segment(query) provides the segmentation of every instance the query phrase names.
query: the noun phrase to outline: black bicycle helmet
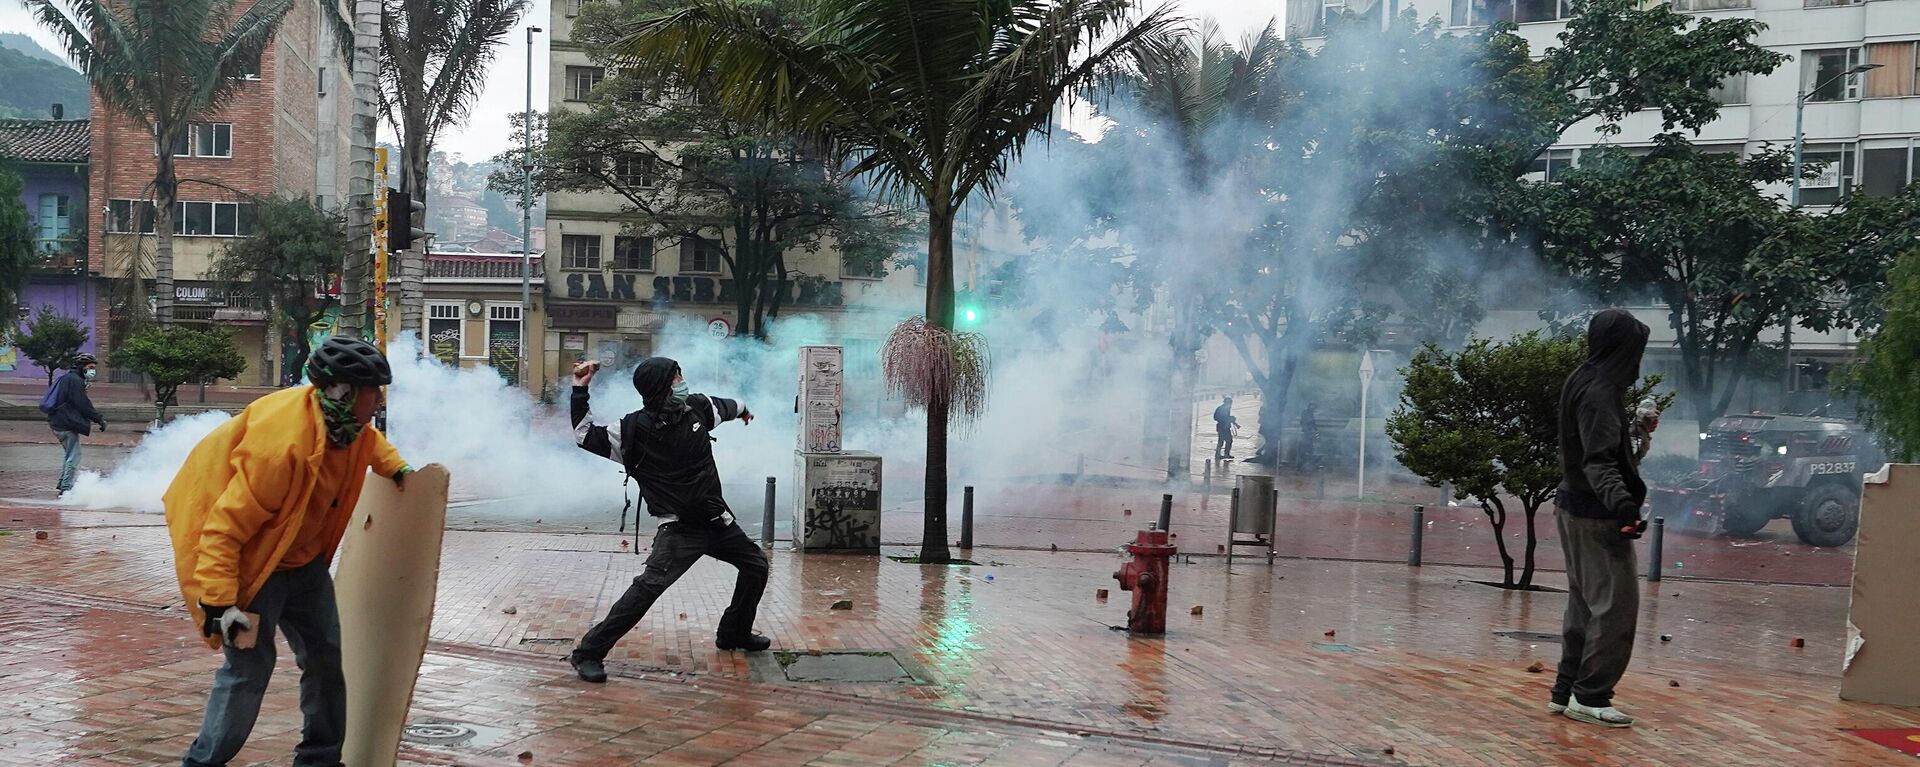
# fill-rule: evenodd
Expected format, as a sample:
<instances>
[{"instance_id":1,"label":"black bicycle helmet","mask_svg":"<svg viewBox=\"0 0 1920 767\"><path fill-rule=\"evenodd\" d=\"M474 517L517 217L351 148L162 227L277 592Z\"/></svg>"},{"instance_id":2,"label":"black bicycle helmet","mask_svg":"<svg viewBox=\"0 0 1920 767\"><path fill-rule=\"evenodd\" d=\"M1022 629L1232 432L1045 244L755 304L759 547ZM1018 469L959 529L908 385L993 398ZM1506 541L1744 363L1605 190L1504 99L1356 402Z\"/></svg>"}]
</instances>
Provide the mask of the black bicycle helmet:
<instances>
[{"instance_id":1,"label":"black bicycle helmet","mask_svg":"<svg viewBox=\"0 0 1920 767\"><path fill-rule=\"evenodd\" d=\"M375 346L367 341L349 336L332 336L314 351L308 364L308 379L317 385L324 386L339 383L361 386L384 386L392 383L391 368L383 353Z\"/></svg>"},{"instance_id":2,"label":"black bicycle helmet","mask_svg":"<svg viewBox=\"0 0 1920 767\"><path fill-rule=\"evenodd\" d=\"M97 359L93 354L87 353L79 353L73 357L71 368L78 369L90 364L97 364Z\"/></svg>"}]
</instances>

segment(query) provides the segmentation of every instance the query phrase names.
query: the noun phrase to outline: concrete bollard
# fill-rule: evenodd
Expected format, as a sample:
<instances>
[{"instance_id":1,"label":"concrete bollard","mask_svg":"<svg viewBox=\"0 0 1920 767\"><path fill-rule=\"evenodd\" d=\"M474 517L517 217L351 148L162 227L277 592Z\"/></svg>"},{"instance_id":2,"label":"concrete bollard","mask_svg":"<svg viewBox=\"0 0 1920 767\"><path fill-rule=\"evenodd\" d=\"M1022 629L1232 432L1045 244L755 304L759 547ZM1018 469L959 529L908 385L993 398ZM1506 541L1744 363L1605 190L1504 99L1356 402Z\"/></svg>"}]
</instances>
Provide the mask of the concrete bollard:
<instances>
[{"instance_id":1,"label":"concrete bollard","mask_svg":"<svg viewBox=\"0 0 1920 767\"><path fill-rule=\"evenodd\" d=\"M973 546L974 512L974 503L975 495L973 486L964 486L963 503L961 519L961 529L958 546L961 549L970 550Z\"/></svg>"},{"instance_id":2,"label":"concrete bollard","mask_svg":"<svg viewBox=\"0 0 1920 767\"><path fill-rule=\"evenodd\" d=\"M1170 530L1171 513L1173 502L1173 496L1170 494L1163 494L1158 521L1158 530Z\"/></svg>"},{"instance_id":3,"label":"concrete bollard","mask_svg":"<svg viewBox=\"0 0 1920 767\"><path fill-rule=\"evenodd\" d=\"M1413 518L1407 562L1409 566L1421 566L1422 562L1423 548L1424 519L1424 505L1414 505L1413 510Z\"/></svg>"},{"instance_id":4,"label":"concrete bollard","mask_svg":"<svg viewBox=\"0 0 1920 767\"><path fill-rule=\"evenodd\" d=\"M1652 525L1650 545L1650 554L1647 572L1647 581L1652 582L1660 582L1662 573L1664 526L1665 521L1663 517L1655 517L1652 521Z\"/></svg>"},{"instance_id":5,"label":"concrete bollard","mask_svg":"<svg viewBox=\"0 0 1920 767\"><path fill-rule=\"evenodd\" d=\"M761 537L762 544L766 549L771 550L774 540L776 491L777 478L770 476L766 478Z\"/></svg>"}]
</instances>

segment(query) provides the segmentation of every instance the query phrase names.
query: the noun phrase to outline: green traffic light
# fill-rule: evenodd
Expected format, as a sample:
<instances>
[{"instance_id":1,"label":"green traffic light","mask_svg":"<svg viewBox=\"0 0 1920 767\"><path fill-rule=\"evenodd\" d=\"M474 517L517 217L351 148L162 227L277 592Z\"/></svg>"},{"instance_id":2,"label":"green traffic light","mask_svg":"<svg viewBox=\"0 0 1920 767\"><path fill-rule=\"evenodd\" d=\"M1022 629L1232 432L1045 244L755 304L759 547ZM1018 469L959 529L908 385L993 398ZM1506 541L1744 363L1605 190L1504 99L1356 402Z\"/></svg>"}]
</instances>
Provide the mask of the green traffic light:
<instances>
[{"instance_id":1,"label":"green traffic light","mask_svg":"<svg viewBox=\"0 0 1920 767\"><path fill-rule=\"evenodd\" d=\"M963 309L963 317L965 321L970 323L977 321L977 314L975 310L971 308Z\"/></svg>"}]
</instances>

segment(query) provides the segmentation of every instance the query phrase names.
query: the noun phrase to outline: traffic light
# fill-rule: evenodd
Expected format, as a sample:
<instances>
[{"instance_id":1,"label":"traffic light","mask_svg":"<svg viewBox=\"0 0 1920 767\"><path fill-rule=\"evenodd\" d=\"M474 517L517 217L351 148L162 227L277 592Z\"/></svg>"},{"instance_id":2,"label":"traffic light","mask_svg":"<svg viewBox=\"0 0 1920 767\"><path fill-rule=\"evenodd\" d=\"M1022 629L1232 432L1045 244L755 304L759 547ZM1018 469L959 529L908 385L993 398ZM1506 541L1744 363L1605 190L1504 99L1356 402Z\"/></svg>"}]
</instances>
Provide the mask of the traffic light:
<instances>
[{"instance_id":1,"label":"traffic light","mask_svg":"<svg viewBox=\"0 0 1920 767\"><path fill-rule=\"evenodd\" d=\"M980 326L985 319L986 311L982 297L972 291L960 291L956 298L956 311L955 316L956 326L962 328L972 328Z\"/></svg>"},{"instance_id":2,"label":"traffic light","mask_svg":"<svg viewBox=\"0 0 1920 767\"><path fill-rule=\"evenodd\" d=\"M424 212L425 207L422 201L414 200L410 193L389 188L386 193L387 208L384 212L387 218L389 251L396 252L409 249L415 240L427 237L430 233L414 225L415 214Z\"/></svg>"}]
</instances>

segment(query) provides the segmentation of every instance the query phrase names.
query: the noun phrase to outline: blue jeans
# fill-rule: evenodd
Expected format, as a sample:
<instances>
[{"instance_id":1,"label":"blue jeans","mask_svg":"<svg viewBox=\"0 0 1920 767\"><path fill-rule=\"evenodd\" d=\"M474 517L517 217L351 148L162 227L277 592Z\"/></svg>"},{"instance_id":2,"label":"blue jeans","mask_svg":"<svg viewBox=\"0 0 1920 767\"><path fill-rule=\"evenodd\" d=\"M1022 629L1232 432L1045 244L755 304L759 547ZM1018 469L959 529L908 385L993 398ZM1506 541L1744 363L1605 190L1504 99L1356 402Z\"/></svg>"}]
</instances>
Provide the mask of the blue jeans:
<instances>
[{"instance_id":1,"label":"blue jeans","mask_svg":"<svg viewBox=\"0 0 1920 767\"><path fill-rule=\"evenodd\" d=\"M341 663L341 637L333 585L324 560L317 560L299 568L273 573L245 609L261 616L256 646L243 651L224 645L225 662L216 673L200 733L185 755L182 767L216 767L232 760L244 745L254 725L275 663L274 633L282 628L301 670L299 704L303 717L303 738L294 751L294 767L335 767L340 764L346 724L346 695Z\"/></svg>"},{"instance_id":2,"label":"blue jeans","mask_svg":"<svg viewBox=\"0 0 1920 767\"><path fill-rule=\"evenodd\" d=\"M58 493L64 494L72 489L81 454L81 442L79 433L61 430L53 430L63 448L64 452L62 467L57 486Z\"/></svg>"}]
</instances>

